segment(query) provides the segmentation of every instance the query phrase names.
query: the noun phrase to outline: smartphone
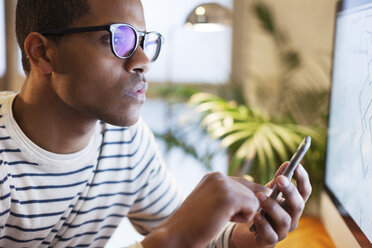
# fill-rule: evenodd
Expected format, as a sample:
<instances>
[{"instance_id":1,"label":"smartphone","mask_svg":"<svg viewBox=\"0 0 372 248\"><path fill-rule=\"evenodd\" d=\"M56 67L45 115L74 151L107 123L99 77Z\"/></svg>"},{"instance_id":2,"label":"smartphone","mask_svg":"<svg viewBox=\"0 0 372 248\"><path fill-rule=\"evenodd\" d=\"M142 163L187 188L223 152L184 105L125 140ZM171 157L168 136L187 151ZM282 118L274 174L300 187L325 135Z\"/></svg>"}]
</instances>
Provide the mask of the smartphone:
<instances>
[{"instance_id":1,"label":"smartphone","mask_svg":"<svg viewBox=\"0 0 372 248\"><path fill-rule=\"evenodd\" d=\"M282 173L283 174L280 174L285 176L289 179L291 179L295 170L298 166L311 145L311 138L310 136L306 136L303 140L290 160L289 163ZM278 196L280 192L278 188L274 184L273 190L269 197L275 200ZM256 231L256 227L253 222L250 228L251 233ZM258 211L264 216L266 216L263 210L261 209Z\"/></svg>"}]
</instances>

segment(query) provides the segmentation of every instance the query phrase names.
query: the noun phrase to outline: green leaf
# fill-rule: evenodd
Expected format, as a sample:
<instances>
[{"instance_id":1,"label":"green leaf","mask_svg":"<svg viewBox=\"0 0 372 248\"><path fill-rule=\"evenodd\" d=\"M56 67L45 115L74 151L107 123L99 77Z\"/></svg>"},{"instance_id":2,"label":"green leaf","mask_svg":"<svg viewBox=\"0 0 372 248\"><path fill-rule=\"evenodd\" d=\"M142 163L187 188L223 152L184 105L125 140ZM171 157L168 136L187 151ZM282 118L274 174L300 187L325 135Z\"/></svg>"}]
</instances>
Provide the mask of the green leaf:
<instances>
[{"instance_id":1,"label":"green leaf","mask_svg":"<svg viewBox=\"0 0 372 248\"><path fill-rule=\"evenodd\" d=\"M287 129L283 127L277 126L273 126L272 128L273 132L277 134L281 139L287 145L291 151L295 151L297 147L300 143L301 141L301 137L293 132L290 131L290 129Z\"/></svg>"},{"instance_id":2,"label":"green leaf","mask_svg":"<svg viewBox=\"0 0 372 248\"><path fill-rule=\"evenodd\" d=\"M221 143L222 147L228 147L232 145L232 144L241 140L246 139L248 140L255 132L255 130L251 130L247 129L249 130L239 131L241 132L236 132L227 136L221 140ZM240 157L242 157L241 155Z\"/></svg>"},{"instance_id":3,"label":"green leaf","mask_svg":"<svg viewBox=\"0 0 372 248\"><path fill-rule=\"evenodd\" d=\"M271 128L271 125L269 125L265 130L264 134L275 150L279 157L282 161L286 161L288 158L288 153L286 149L286 147L282 140L275 134Z\"/></svg>"},{"instance_id":4,"label":"green leaf","mask_svg":"<svg viewBox=\"0 0 372 248\"><path fill-rule=\"evenodd\" d=\"M192 96L189 101L192 104L199 104L206 101L212 101L221 100L221 98L215 95L207 93L201 92L199 93L197 93Z\"/></svg>"},{"instance_id":5,"label":"green leaf","mask_svg":"<svg viewBox=\"0 0 372 248\"><path fill-rule=\"evenodd\" d=\"M236 152L236 156L239 158L245 158L249 160L253 160L255 158L256 154L256 149L253 143L253 140L251 139L247 139L240 147Z\"/></svg>"},{"instance_id":6,"label":"green leaf","mask_svg":"<svg viewBox=\"0 0 372 248\"><path fill-rule=\"evenodd\" d=\"M201 123L202 126L207 126L217 121L222 121L226 118L227 118L231 117L230 113L225 111L219 111L217 112L211 113L204 117Z\"/></svg>"},{"instance_id":7,"label":"green leaf","mask_svg":"<svg viewBox=\"0 0 372 248\"><path fill-rule=\"evenodd\" d=\"M267 162L266 166L268 166L271 171L275 171L275 153L273 148L270 144L269 140L267 138L264 134L266 128L264 125L260 130L260 131L259 135L257 139L259 139L259 144L256 145L260 145L263 149L263 151L267 160Z\"/></svg>"},{"instance_id":8,"label":"green leaf","mask_svg":"<svg viewBox=\"0 0 372 248\"><path fill-rule=\"evenodd\" d=\"M258 122L251 121L247 122L241 122L235 123L229 127L229 131L233 132L243 130L255 130L259 129L262 124L263 123Z\"/></svg>"},{"instance_id":9,"label":"green leaf","mask_svg":"<svg viewBox=\"0 0 372 248\"><path fill-rule=\"evenodd\" d=\"M197 105L196 109L198 112L215 111L219 111L228 109L228 108L227 104L221 101L211 101L207 102L204 102L200 104Z\"/></svg>"}]
</instances>

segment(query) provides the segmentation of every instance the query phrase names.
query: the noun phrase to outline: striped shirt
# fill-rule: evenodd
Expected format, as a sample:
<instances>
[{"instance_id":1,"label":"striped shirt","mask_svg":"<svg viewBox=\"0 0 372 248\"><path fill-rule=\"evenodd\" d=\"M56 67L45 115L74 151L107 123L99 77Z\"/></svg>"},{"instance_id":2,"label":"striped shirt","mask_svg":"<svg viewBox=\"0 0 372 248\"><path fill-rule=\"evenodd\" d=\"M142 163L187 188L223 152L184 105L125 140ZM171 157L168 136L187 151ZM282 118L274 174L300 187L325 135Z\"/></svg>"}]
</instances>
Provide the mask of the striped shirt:
<instances>
[{"instance_id":1,"label":"striped shirt","mask_svg":"<svg viewBox=\"0 0 372 248\"><path fill-rule=\"evenodd\" d=\"M119 127L100 122L97 122L94 134L86 147L78 152L70 154L57 154L49 152L37 146L23 133L12 116L12 102L17 94L3 91L0 95L0 247L103 247L123 218L127 217L139 233L146 234L150 232L165 219L180 205L182 198L173 179L167 172L158 150L152 133L141 119L132 127ZM227 247L227 238L231 231L231 224L214 239L207 247Z\"/></svg>"}]
</instances>

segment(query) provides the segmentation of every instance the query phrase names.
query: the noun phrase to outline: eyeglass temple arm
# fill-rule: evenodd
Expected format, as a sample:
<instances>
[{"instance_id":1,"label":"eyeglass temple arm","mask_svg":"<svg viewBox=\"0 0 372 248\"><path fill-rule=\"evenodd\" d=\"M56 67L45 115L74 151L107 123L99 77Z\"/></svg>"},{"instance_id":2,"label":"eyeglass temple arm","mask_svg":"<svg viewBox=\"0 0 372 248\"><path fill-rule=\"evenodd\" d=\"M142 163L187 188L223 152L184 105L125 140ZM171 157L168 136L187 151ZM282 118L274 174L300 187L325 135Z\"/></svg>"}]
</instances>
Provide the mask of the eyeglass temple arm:
<instances>
[{"instance_id":1,"label":"eyeglass temple arm","mask_svg":"<svg viewBox=\"0 0 372 248\"><path fill-rule=\"evenodd\" d=\"M110 25L102 25L100 26L82 27L73 28L69 28L53 29L39 32L40 34L45 35L59 35L76 33L87 32L101 31L105 30L110 31Z\"/></svg>"}]
</instances>

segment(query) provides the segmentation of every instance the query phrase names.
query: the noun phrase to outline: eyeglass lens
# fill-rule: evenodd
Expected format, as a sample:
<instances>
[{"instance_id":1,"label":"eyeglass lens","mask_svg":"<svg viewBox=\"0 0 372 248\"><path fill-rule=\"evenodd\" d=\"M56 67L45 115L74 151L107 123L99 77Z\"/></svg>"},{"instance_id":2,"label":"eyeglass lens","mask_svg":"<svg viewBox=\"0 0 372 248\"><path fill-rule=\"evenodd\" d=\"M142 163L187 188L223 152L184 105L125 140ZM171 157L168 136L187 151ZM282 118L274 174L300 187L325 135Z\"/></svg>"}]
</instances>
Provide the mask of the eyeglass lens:
<instances>
[{"instance_id":1,"label":"eyeglass lens","mask_svg":"<svg viewBox=\"0 0 372 248\"><path fill-rule=\"evenodd\" d=\"M113 33L113 47L115 51L118 55L122 57L126 57L130 55L135 47L136 43L136 36L135 32L131 27L122 25L116 28Z\"/></svg>"},{"instance_id":2,"label":"eyeglass lens","mask_svg":"<svg viewBox=\"0 0 372 248\"><path fill-rule=\"evenodd\" d=\"M157 60L156 59L159 51L161 41L159 36L155 33L148 33L145 37L144 43L144 47L143 48L145 53L151 61Z\"/></svg>"},{"instance_id":3,"label":"eyeglass lens","mask_svg":"<svg viewBox=\"0 0 372 248\"><path fill-rule=\"evenodd\" d=\"M135 48L136 44L136 33L134 29L129 26L121 25L116 28L113 32L113 48L118 56L122 57L126 57L130 56ZM155 61L159 52L161 41L160 36L155 33L150 32L145 35L143 43L143 49L150 61Z\"/></svg>"}]
</instances>

